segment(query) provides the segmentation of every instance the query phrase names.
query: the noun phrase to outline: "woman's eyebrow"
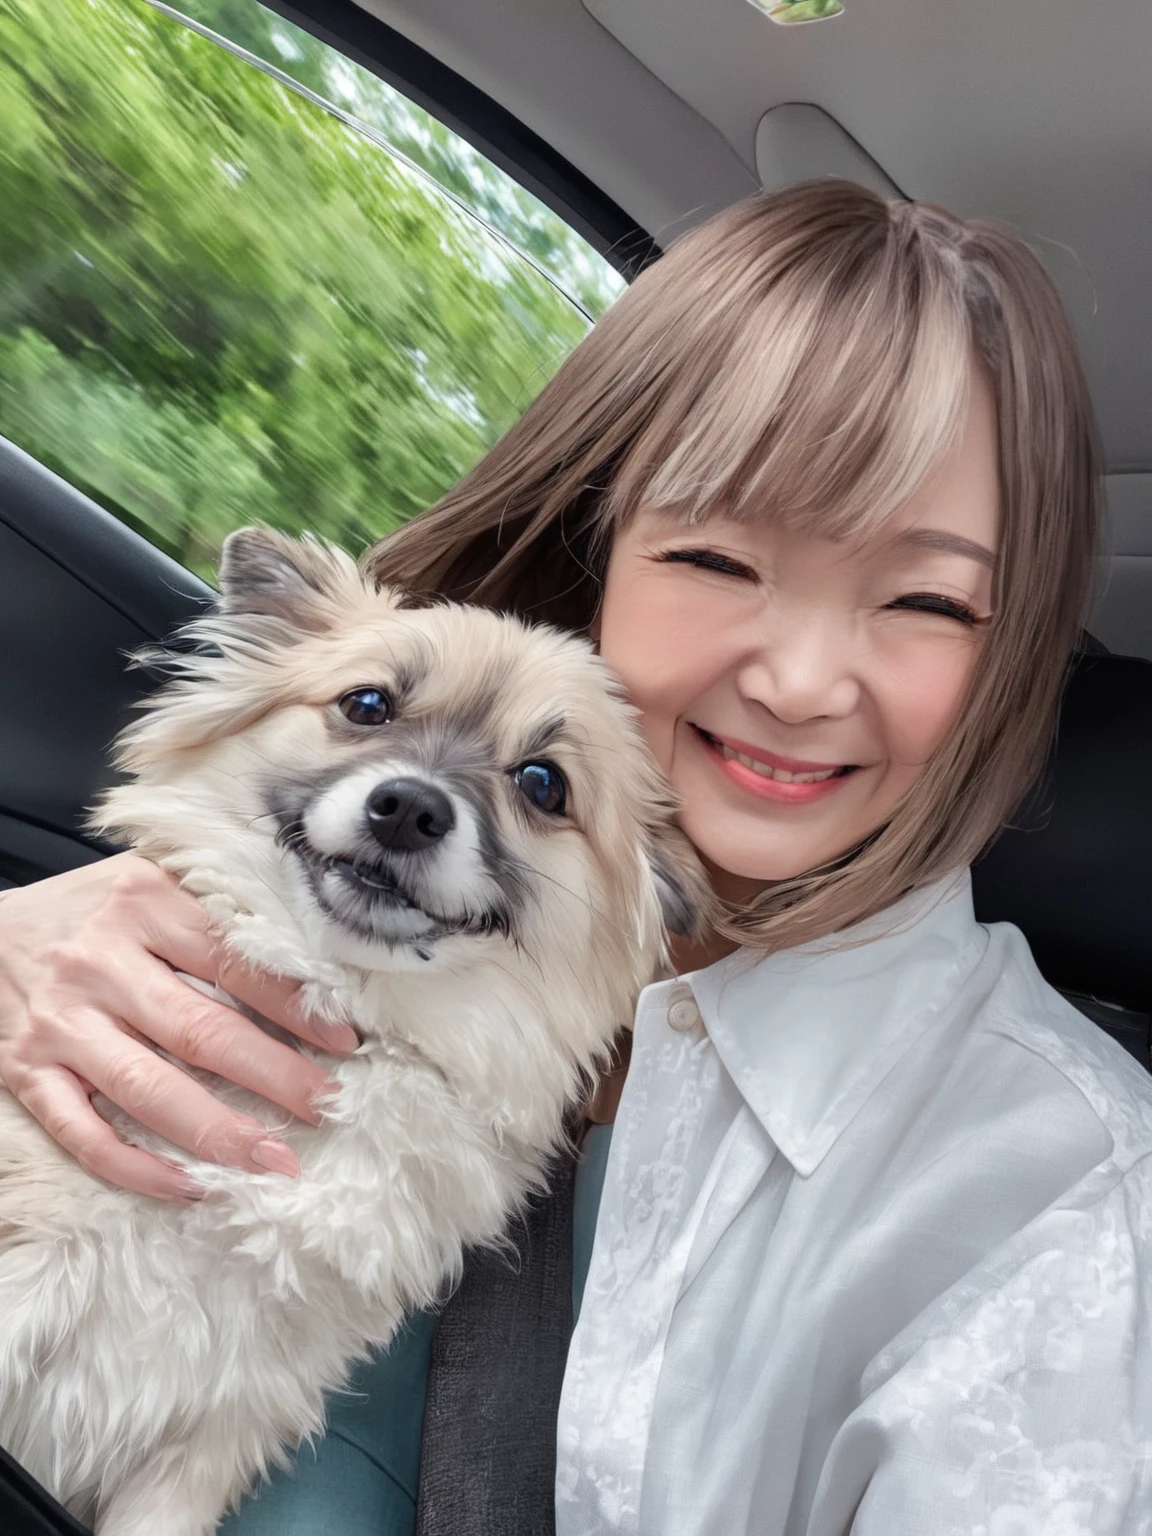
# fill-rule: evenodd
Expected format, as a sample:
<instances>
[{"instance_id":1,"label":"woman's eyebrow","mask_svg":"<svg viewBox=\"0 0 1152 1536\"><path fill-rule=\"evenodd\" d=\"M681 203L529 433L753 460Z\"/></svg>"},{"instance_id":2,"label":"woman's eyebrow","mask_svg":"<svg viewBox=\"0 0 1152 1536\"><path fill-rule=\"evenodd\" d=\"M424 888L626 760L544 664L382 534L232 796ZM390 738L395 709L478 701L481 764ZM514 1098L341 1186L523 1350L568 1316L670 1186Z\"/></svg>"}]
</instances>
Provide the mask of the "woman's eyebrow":
<instances>
[{"instance_id":1,"label":"woman's eyebrow","mask_svg":"<svg viewBox=\"0 0 1152 1536\"><path fill-rule=\"evenodd\" d=\"M944 552L971 559L990 569L994 569L996 561L995 553L979 543L960 535L941 530L913 528L903 531L892 540L892 547L908 546Z\"/></svg>"}]
</instances>

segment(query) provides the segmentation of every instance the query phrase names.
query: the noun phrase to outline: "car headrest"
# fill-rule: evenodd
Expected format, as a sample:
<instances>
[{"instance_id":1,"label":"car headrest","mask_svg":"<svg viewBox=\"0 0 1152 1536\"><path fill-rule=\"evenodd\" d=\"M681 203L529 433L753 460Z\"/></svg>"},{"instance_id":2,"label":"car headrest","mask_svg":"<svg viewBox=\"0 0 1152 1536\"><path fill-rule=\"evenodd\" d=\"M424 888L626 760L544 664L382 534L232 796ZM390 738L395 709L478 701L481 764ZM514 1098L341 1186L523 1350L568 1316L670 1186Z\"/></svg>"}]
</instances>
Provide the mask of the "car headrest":
<instances>
[{"instance_id":1,"label":"car headrest","mask_svg":"<svg viewBox=\"0 0 1152 1536\"><path fill-rule=\"evenodd\" d=\"M981 921L1011 921L1025 933L1043 975L1138 1055L1147 1058L1149 1017L1152 1007L1152 661L1092 652L1078 655L1064 695L1057 740L1041 780L1008 827L973 869L976 910Z\"/></svg>"}]
</instances>

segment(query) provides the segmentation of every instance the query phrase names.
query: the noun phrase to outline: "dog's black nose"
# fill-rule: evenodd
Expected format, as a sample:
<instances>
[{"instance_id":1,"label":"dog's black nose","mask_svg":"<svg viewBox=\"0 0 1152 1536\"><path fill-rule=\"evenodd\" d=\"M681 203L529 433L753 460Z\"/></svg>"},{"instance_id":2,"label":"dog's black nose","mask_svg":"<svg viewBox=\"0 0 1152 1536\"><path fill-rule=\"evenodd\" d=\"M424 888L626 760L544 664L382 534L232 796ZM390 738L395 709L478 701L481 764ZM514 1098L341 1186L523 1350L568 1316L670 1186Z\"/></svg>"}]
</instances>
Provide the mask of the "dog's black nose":
<instances>
[{"instance_id":1,"label":"dog's black nose","mask_svg":"<svg viewBox=\"0 0 1152 1536\"><path fill-rule=\"evenodd\" d=\"M366 800L367 817L373 836L385 848L402 851L423 851L439 842L455 825L454 810L446 794L434 785L416 779L398 778L376 785Z\"/></svg>"}]
</instances>

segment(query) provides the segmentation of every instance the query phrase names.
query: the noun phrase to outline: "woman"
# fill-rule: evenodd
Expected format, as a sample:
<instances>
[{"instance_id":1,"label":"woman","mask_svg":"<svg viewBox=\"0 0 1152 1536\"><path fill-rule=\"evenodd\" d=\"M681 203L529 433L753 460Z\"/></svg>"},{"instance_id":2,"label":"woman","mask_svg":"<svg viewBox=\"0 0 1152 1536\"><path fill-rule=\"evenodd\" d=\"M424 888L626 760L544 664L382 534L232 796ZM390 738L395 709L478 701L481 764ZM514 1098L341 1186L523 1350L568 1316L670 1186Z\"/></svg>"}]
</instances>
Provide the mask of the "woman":
<instances>
[{"instance_id":1,"label":"woman","mask_svg":"<svg viewBox=\"0 0 1152 1536\"><path fill-rule=\"evenodd\" d=\"M965 868L1009 816L1041 763L1088 590L1096 530L1096 448L1087 391L1055 289L1023 244L995 228L829 181L743 204L687 237L623 297L504 440L449 497L373 553L380 579L588 630L626 685L725 909L713 934L642 998L559 1415L557 1530L894 1536L1148 1531L1152 1514L1152 1368L1148 1356L1152 1255L1138 1215L1149 1194L1152 1084L1041 981L1018 933L975 924ZM86 1103L93 1085L176 1142L221 1160L292 1175L286 1148L224 1110L146 1049L150 1040L305 1114L323 1075L172 978L170 966L207 978L316 1041L288 987L221 967L196 905L130 857L7 896L0 904L0 1074L60 1141L102 1176L169 1198L195 1197L168 1169L116 1142ZM402 1484L413 1476L413 1420L391 1402L374 1456ZM306 1473L266 1528L256 1501L234 1530L316 1531ZM407 1374L418 1402L425 1325L379 1371ZM360 1525L349 1507L342 1530L404 1530L404 1511L382 1505ZM600 1094L595 1117L610 1120L624 1070ZM326 1483L326 1488L355 1481L338 1457ZM576 1204L596 1206L587 1163Z\"/></svg>"}]
</instances>

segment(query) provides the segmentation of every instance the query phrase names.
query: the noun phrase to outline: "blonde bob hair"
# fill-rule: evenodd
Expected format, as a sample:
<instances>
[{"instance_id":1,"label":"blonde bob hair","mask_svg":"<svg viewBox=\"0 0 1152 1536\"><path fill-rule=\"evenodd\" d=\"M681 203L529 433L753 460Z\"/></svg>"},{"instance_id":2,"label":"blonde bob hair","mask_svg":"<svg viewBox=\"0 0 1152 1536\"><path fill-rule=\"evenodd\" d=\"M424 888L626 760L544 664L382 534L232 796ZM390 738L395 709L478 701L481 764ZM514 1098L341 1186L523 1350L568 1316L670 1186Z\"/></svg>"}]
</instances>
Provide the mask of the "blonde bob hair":
<instances>
[{"instance_id":1,"label":"blonde bob hair","mask_svg":"<svg viewBox=\"0 0 1152 1536\"><path fill-rule=\"evenodd\" d=\"M818 535L851 540L868 534L914 493L963 431L974 355L988 373L996 402L1002 527L991 625L960 718L887 823L832 864L769 886L746 907L727 909L717 926L737 942L772 950L824 937L882 911L907 892L969 864L1003 825L1040 769L1052 733L1067 664L1089 600L1098 529L1098 450L1090 398L1071 331L1054 283L1024 241L992 222L962 220L933 205L887 200L851 183L821 180L743 202L687 235L634 283L566 362L522 418L449 495L369 553L370 573L425 597L464 600L585 631L595 615L613 535L640 508L667 509L693 523L716 511L747 520L780 520Z\"/></svg>"}]
</instances>

